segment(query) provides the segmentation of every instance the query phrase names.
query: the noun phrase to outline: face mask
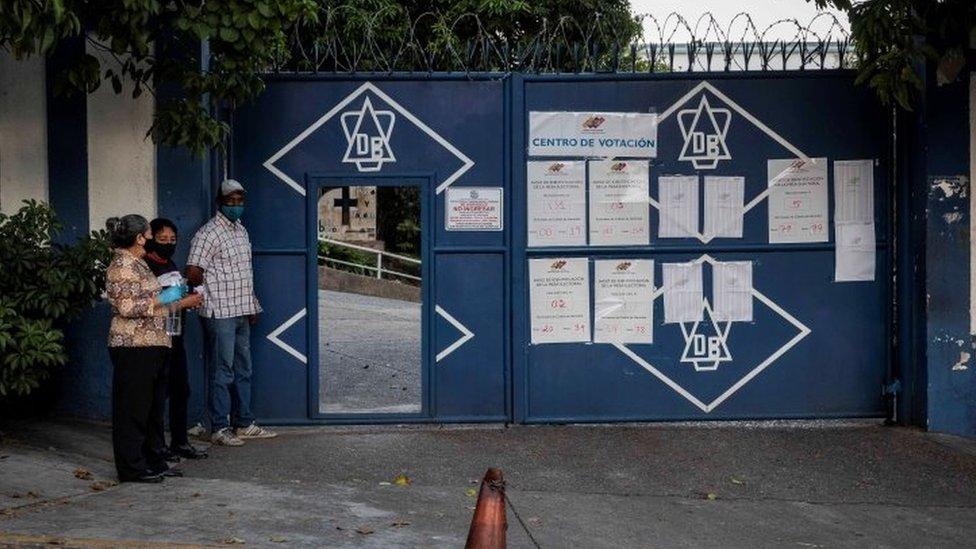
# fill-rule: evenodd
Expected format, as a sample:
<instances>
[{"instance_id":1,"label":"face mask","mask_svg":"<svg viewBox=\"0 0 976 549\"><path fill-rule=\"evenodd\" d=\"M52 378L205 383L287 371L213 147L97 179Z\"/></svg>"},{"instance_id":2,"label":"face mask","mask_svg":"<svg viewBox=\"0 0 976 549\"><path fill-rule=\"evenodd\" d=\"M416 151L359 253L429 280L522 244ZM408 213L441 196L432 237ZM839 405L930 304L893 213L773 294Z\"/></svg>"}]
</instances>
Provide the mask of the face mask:
<instances>
[{"instance_id":1,"label":"face mask","mask_svg":"<svg viewBox=\"0 0 976 549\"><path fill-rule=\"evenodd\" d=\"M170 259L175 254L176 244L174 243L161 244L154 241L147 241L147 251L153 252L162 259Z\"/></svg>"},{"instance_id":2,"label":"face mask","mask_svg":"<svg viewBox=\"0 0 976 549\"><path fill-rule=\"evenodd\" d=\"M244 211L244 205L233 206L225 205L221 205L220 208L221 213L231 221L235 221L239 220L242 216Z\"/></svg>"}]
</instances>

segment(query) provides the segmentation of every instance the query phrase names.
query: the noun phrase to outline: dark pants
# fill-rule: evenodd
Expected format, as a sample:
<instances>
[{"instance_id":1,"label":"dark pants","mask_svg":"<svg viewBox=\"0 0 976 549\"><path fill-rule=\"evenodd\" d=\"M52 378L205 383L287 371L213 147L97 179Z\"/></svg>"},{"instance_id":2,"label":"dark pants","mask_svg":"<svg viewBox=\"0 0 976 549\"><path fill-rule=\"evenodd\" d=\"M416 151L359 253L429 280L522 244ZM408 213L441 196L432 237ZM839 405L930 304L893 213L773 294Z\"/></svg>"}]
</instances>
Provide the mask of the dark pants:
<instances>
[{"instance_id":1,"label":"dark pants","mask_svg":"<svg viewBox=\"0 0 976 549\"><path fill-rule=\"evenodd\" d=\"M167 389L167 395L169 399L169 412L170 446L175 447L189 444L187 432L187 409L190 391L186 353L182 336L173 336L172 341L172 346L168 364Z\"/></svg>"},{"instance_id":2,"label":"dark pants","mask_svg":"<svg viewBox=\"0 0 976 549\"><path fill-rule=\"evenodd\" d=\"M165 347L109 347L109 354L114 367L113 376L112 399L113 446L114 457L119 479L123 481L131 480L148 472L159 472L167 468L162 452L166 442L162 437L166 387L166 368L170 349Z\"/></svg>"}]
</instances>

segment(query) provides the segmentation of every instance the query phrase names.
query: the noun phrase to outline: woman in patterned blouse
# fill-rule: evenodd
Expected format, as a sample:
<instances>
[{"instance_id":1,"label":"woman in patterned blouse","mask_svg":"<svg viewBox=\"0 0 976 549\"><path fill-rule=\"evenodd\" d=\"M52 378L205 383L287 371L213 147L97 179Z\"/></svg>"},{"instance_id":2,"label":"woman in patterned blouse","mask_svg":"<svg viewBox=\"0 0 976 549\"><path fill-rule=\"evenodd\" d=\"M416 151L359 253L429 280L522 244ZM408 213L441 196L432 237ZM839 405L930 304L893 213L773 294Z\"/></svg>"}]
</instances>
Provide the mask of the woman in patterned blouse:
<instances>
[{"instance_id":1,"label":"woman in patterned blouse","mask_svg":"<svg viewBox=\"0 0 976 549\"><path fill-rule=\"evenodd\" d=\"M164 476L180 476L180 472L169 468L161 452L165 444L157 435L162 429L167 357L171 343L165 327L166 317L170 311L196 307L201 304L200 294L186 294L186 287L173 287L163 290L143 259L146 243L152 236L149 224L142 216L132 214L117 218L110 218L106 224L115 252L107 271L106 292L113 311L109 333L109 353L114 367L112 395L113 446L116 468L121 482L161 482Z\"/></svg>"}]
</instances>

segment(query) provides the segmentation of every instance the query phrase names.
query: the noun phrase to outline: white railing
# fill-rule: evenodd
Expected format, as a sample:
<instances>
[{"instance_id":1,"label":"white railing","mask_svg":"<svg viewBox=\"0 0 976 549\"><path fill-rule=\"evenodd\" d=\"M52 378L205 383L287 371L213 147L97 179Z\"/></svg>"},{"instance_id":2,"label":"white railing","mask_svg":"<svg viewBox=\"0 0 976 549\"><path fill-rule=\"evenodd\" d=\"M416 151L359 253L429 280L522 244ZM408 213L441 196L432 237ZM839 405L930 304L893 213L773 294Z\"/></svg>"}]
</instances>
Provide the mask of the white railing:
<instances>
[{"instance_id":1,"label":"white railing","mask_svg":"<svg viewBox=\"0 0 976 549\"><path fill-rule=\"evenodd\" d=\"M364 246L357 245L346 242L325 238L320 238L319 241L360 251L376 254L376 267L367 265L345 261L318 254L318 258L325 262L365 269L371 271L375 271L377 279L382 279L383 273L413 280L420 281L420 277L406 273L400 272L383 267L383 258L386 256L417 265L421 265L421 261L417 259Z\"/></svg>"}]
</instances>

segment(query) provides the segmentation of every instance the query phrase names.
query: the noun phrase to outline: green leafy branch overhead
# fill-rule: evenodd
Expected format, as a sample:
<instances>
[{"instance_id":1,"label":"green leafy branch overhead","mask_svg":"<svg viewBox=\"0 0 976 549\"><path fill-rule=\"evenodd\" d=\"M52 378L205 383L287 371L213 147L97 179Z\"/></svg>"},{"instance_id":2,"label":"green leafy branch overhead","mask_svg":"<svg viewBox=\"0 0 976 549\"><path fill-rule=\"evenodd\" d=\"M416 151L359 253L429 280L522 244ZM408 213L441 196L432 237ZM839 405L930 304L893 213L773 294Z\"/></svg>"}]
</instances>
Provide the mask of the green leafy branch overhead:
<instances>
[{"instance_id":1,"label":"green leafy branch overhead","mask_svg":"<svg viewBox=\"0 0 976 549\"><path fill-rule=\"evenodd\" d=\"M976 0L869 0L853 3L849 0L814 0L820 8L831 6L848 12L851 25L851 32L858 61L859 73L857 82L872 87L884 104L896 104L907 110L911 110L924 83L919 68L930 62L936 69L936 80L940 85L955 81L965 65L967 52L976 49Z\"/></svg>"},{"instance_id":2,"label":"green leafy branch overhead","mask_svg":"<svg viewBox=\"0 0 976 549\"><path fill-rule=\"evenodd\" d=\"M631 13L628 0L322 0L5 0L0 1L0 47L20 57L35 54L48 55L71 37L83 37L89 48L55 82L56 91L91 92L107 81L117 93L156 93L158 83L169 83L183 91L179 98L157 102L151 134L156 143L185 147L199 154L224 143L230 132L217 107L235 107L259 95L265 86L259 74L276 67L301 70L335 69L386 70L393 66L415 70L439 70L446 58L467 54L465 49L487 35L509 45L532 44L543 28L556 37L566 57L577 54L580 43L602 53L618 49L626 57L628 44L640 34L640 26ZM955 80L976 42L976 1L964 0L809 0L822 7L834 7L849 13L860 82L874 89L883 102L911 109L923 84L918 67L934 63L939 83ZM323 57L333 65L309 63ZM517 59L501 70L521 65Z\"/></svg>"},{"instance_id":3,"label":"green leafy branch overhead","mask_svg":"<svg viewBox=\"0 0 976 549\"><path fill-rule=\"evenodd\" d=\"M259 73L268 69L286 54L288 33L302 20L316 18L317 4L312 0L196 0L192 1L128 0L4 0L0 5L0 46L20 57L35 54L50 55L64 39L83 36L91 50L59 76L55 86L58 92L93 92L104 81L109 81L117 94L129 88L133 97L154 89L157 82L173 83L183 91L182 99L158 103L151 132L154 141L167 145L186 147L201 155L211 147L219 147L229 132L227 125L215 116L213 106L235 106L259 94L264 89ZM208 44L210 56L203 58L200 43Z\"/></svg>"}]
</instances>

